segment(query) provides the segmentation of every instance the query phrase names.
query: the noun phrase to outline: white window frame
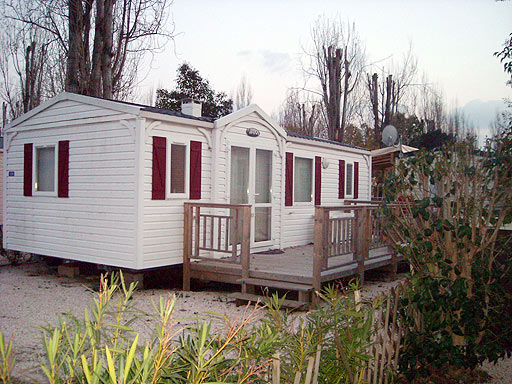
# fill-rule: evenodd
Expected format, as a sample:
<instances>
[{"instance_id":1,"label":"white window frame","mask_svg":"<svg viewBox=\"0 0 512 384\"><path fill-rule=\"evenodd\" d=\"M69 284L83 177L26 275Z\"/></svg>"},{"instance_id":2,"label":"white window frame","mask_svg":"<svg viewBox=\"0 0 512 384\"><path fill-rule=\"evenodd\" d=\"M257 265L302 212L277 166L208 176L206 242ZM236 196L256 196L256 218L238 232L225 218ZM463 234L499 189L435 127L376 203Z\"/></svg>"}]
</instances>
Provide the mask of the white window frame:
<instances>
[{"instance_id":1,"label":"white window frame","mask_svg":"<svg viewBox=\"0 0 512 384\"><path fill-rule=\"evenodd\" d=\"M354 196L354 181L355 171L354 162L350 162L346 161L345 164L345 181L344 179L345 185L344 184L345 194L345 198L353 198ZM347 190L348 172L348 166L351 165L352 167L351 185L351 189L352 193L348 194Z\"/></svg>"},{"instance_id":2,"label":"white window frame","mask_svg":"<svg viewBox=\"0 0 512 384\"><path fill-rule=\"evenodd\" d=\"M56 142L45 144L34 144L33 149L32 183L32 191L34 196L51 196L56 197L58 192L58 146ZM44 148L49 148L54 147L54 191L38 191L36 187L36 183L38 179L37 170L37 150Z\"/></svg>"},{"instance_id":3,"label":"white window frame","mask_svg":"<svg viewBox=\"0 0 512 384\"><path fill-rule=\"evenodd\" d=\"M315 166L314 157L294 154L293 169L293 205L298 206L309 206L314 205L314 184L315 170ZM296 190L295 186L296 170L296 158L306 159L311 161L311 201L301 202L296 201Z\"/></svg>"},{"instance_id":4,"label":"white window frame","mask_svg":"<svg viewBox=\"0 0 512 384\"><path fill-rule=\"evenodd\" d=\"M183 140L172 140L167 136L166 161L166 187L166 199L188 199L189 194L190 162L190 143ZM171 193L171 154L172 144L185 146L185 169L184 173L185 177L185 193Z\"/></svg>"}]
</instances>

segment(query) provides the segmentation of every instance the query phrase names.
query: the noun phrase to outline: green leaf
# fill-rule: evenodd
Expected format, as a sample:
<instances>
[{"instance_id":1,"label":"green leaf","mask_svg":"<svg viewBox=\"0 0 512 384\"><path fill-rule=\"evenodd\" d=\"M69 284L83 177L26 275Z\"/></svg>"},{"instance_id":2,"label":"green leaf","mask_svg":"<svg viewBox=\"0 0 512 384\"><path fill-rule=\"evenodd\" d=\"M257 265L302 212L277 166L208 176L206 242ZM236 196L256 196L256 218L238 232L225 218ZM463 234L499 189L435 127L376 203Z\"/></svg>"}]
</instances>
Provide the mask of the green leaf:
<instances>
[{"instance_id":1,"label":"green leaf","mask_svg":"<svg viewBox=\"0 0 512 384\"><path fill-rule=\"evenodd\" d=\"M108 346L105 346L105 352L107 360L108 371L112 384L116 384L117 383L116 374L114 363L109 349Z\"/></svg>"}]
</instances>

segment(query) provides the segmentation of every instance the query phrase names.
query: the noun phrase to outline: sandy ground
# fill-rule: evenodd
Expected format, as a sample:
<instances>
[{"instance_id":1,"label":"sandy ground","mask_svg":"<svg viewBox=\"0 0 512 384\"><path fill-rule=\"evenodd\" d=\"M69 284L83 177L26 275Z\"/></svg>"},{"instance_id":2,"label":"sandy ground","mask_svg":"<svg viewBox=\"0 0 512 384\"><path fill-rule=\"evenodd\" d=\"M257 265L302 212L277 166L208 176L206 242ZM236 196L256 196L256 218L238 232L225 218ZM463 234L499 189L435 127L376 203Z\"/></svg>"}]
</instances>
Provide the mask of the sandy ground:
<instances>
[{"instance_id":1,"label":"sandy ground","mask_svg":"<svg viewBox=\"0 0 512 384\"><path fill-rule=\"evenodd\" d=\"M96 279L58 277L54 269L40 262L21 265L16 267L5 265L0 262L0 330L7 337L13 337L17 363L15 371L15 376L29 382L42 380L37 367L42 358L42 334L41 327L50 324L57 324L60 317L68 312L83 318L84 309L89 306L92 295L89 288L97 284ZM134 296L134 306L148 312L153 312L153 302L157 303L162 295L165 299L175 293L178 297L174 318L178 327L197 321L198 317L209 318L213 312L233 318L242 316L245 307L237 307L228 296L229 292L213 291L189 292L167 289L147 289L137 291ZM510 359L495 366L485 366L494 379L491 383L511 383L512 362ZM373 281L368 281L363 288L363 297L373 297L389 289L398 282L387 282L378 278ZM151 320L145 319L136 323L134 327L144 335L148 335L154 324ZM406 278L402 274L401 279Z\"/></svg>"}]
</instances>

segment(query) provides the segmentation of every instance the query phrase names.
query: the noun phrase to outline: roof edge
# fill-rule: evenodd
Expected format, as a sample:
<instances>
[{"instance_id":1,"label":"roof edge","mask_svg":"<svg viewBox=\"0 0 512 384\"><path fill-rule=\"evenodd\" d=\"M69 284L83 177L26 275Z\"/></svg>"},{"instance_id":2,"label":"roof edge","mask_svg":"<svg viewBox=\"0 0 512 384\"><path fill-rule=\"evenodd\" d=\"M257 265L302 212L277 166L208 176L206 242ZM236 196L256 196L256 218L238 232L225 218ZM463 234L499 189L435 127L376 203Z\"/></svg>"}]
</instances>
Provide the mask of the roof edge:
<instances>
[{"instance_id":1,"label":"roof edge","mask_svg":"<svg viewBox=\"0 0 512 384\"><path fill-rule=\"evenodd\" d=\"M242 119L252 113L256 113L267 123L280 134L283 138L287 137L286 131L272 118L260 107L256 104L251 104L245 107L220 118L215 121L215 128L219 128Z\"/></svg>"},{"instance_id":2,"label":"roof edge","mask_svg":"<svg viewBox=\"0 0 512 384\"><path fill-rule=\"evenodd\" d=\"M142 107L135 105L112 100L104 99L67 92L63 92L58 95L46 101L35 108L22 115L8 124L5 130L6 132L41 112L62 101L69 100L97 106L109 109L132 114L137 115Z\"/></svg>"},{"instance_id":3,"label":"roof edge","mask_svg":"<svg viewBox=\"0 0 512 384\"><path fill-rule=\"evenodd\" d=\"M315 145L327 148L339 149L343 149L350 152L368 155L370 155L371 151L365 148L349 145L341 143L326 139L311 136L303 135L291 132L287 132L287 141L294 143L306 144Z\"/></svg>"}]
</instances>

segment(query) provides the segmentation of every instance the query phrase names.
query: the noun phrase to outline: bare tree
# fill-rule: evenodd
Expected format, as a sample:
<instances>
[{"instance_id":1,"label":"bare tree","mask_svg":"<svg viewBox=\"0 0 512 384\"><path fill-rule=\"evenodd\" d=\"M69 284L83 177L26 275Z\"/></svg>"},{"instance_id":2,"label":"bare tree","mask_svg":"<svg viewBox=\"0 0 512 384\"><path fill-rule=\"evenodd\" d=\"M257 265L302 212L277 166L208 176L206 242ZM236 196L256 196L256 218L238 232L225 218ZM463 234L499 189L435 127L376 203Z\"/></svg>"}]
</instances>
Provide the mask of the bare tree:
<instances>
[{"instance_id":1,"label":"bare tree","mask_svg":"<svg viewBox=\"0 0 512 384\"><path fill-rule=\"evenodd\" d=\"M296 89L289 89L287 95L287 97L280 111L279 118L280 125L289 131L310 136L325 136L326 132L321 128L324 126L321 114L321 102L315 99L309 94L300 91Z\"/></svg>"},{"instance_id":2,"label":"bare tree","mask_svg":"<svg viewBox=\"0 0 512 384\"><path fill-rule=\"evenodd\" d=\"M376 71L371 75L367 74L366 84L373 125L373 139L375 144L380 143L382 134L382 129L387 125L391 124L398 111L399 107L403 101L407 96L407 91L414 81L417 69L417 60L414 58L411 47L408 52L404 57L402 62L397 66L392 63L385 68L381 68L381 81L379 81L379 75Z\"/></svg>"},{"instance_id":3,"label":"bare tree","mask_svg":"<svg viewBox=\"0 0 512 384\"><path fill-rule=\"evenodd\" d=\"M57 82L55 75L61 65L55 46L46 31L41 31L29 25L20 25L12 20L4 18L0 24L1 33L0 38L0 97L8 104L8 114L11 120L40 104L43 99L54 94L54 90L59 93L63 88Z\"/></svg>"},{"instance_id":4,"label":"bare tree","mask_svg":"<svg viewBox=\"0 0 512 384\"><path fill-rule=\"evenodd\" d=\"M234 102L234 110L238 110L243 108L251 104L252 100L253 94L252 88L245 75L244 74L241 78L235 93L232 98Z\"/></svg>"},{"instance_id":5,"label":"bare tree","mask_svg":"<svg viewBox=\"0 0 512 384\"><path fill-rule=\"evenodd\" d=\"M350 122L354 112L355 103L352 97L352 93L359 83L365 62L365 51L361 40L355 28L355 24L344 23L337 19L330 19L322 17L316 21L311 30L312 45L311 49L304 49L308 64L304 65L306 77L315 79L320 86L319 90L309 89L322 97L322 112L328 125L328 138L343 143L345 127Z\"/></svg>"},{"instance_id":6,"label":"bare tree","mask_svg":"<svg viewBox=\"0 0 512 384\"><path fill-rule=\"evenodd\" d=\"M38 31L44 31L50 35L50 40L58 46L58 58L65 58L66 67L64 73L56 74L55 79L65 79L66 89L73 92L111 98L124 99L128 97L136 82L140 62L148 54L156 54L173 36L173 24L168 22L169 10L172 0L28 0L22 2L15 0L3 0L1 6L4 17L16 22L16 28L21 29L29 26Z\"/></svg>"},{"instance_id":7,"label":"bare tree","mask_svg":"<svg viewBox=\"0 0 512 384\"><path fill-rule=\"evenodd\" d=\"M443 130L445 129L447 120L447 108L443 93L438 87L428 82L426 75L423 75L422 86L420 87L418 114L425 123L427 132L430 132L438 129Z\"/></svg>"}]
</instances>

